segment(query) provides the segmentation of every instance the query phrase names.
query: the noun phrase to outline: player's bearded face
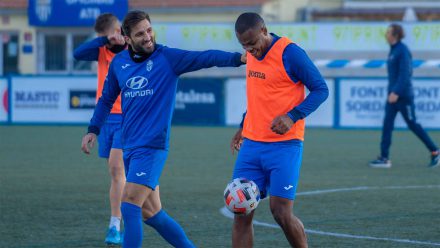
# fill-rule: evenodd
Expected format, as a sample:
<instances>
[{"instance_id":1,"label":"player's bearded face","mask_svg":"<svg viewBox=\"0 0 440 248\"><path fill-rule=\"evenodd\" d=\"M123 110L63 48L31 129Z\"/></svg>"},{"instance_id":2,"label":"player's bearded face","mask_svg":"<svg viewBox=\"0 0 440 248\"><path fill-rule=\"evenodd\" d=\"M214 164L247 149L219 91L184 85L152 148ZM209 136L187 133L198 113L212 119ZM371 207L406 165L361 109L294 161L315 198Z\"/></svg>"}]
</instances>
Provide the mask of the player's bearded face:
<instances>
[{"instance_id":1,"label":"player's bearded face","mask_svg":"<svg viewBox=\"0 0 440 248\"><path fill-rule=\"evenodd\" d=\"M151 53L154 51L155 45L155 38L153 30L151 25L148 20L143 20L134 26L129 37L128 37L127 41L131 46L136 53Z\"/></svg>"}]
</instances>

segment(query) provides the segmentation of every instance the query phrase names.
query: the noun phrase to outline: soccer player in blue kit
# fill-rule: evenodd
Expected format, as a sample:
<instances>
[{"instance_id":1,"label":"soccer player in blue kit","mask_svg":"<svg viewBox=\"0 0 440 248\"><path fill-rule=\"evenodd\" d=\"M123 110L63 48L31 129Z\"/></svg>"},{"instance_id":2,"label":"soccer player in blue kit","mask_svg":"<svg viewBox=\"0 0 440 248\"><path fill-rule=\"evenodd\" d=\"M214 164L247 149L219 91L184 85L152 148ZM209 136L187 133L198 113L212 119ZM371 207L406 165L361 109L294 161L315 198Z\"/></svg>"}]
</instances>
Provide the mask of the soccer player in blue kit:
<instances>
[{"instance_id":1,"label":"soccer player in blue kit","mask_svg":"<svg viewBox=\"0 0 440 248\"><path fill-rule=\"evenodd\" d=\"M168 154L171 119L174 107L178 77L184 73L215 66L220 67L237 67L243 64L246 58L239 53L231 53L215 50L211 50L199 52L171 48L155 43L154 33L148 14L142 11L131 11L126 15L122 26L129 48L115 56L111 63L101 97L98 102L88 128L88 132L82 139L82 149L85 153L89 153L95 142L101 128L110 112L111 108L120 92L122 99L122 113L123 117L122 134L123 156L127 179L123 194L121 208L125 229L123 247L141 247L142 241L143 226L142 222L152 227L169 243L175 247L194 247L179 224L174 221L161 207L159 188L159 178L165 163Z\"/></svg>"}]
</instances>

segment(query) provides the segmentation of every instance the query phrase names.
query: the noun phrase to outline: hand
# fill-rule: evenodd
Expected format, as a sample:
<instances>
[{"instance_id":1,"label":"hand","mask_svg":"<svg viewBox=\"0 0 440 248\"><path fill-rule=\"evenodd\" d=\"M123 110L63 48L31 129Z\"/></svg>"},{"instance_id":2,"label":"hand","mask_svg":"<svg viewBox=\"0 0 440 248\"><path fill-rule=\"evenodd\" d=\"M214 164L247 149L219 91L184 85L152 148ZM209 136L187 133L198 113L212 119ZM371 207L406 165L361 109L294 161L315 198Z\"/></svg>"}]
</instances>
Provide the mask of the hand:
<instances>
[{"instance_id":1,"label":"hand","mask_svg":"<svg viewBox=\"0 0 440 248\"><path fill-rule=\"evenodd\" d=\"M231 141L230 146L233 155L236 150L237 152L239 151L243 140L242 131L244 129L240 128L239 129L233 137Z\"/></svg>"},{"instance_id":2,"label":"hand","mask_svg":"<svg viewBox=\"0 0 440 248\"><path fill-rule=\"evenodd\" d=\"M287 115L282 115L277 117L272 121L272 123L271 130L276 133L280 135L282 135L288 132L294 123L292 119Z\"/></svg>"},{"instance_id":3,"label":"hand","mask_svg":"<svg viewBox=\"0 0 440 248\"><path fill-rule=\"evenodd\" d=\"M85 135L82 140L81 150L85 153L88 154L90 154L90 149L93 148L96 142L97 137L96 134L92 133L89 133Z\"/></svg>"},{"instance_id":4,"label":"hand","mask_svg":"<svg viewBox=\"0 0 440 248\"><path fill-rule=\"evenodd\" d=\"M247 63L247 55L246 50L241 56L241 62L245 64Z\"/></svg>"},{"instance_id":5,"label":"hand","mask_svg":"<svg viewBox=\"0 0 440 248\"><path fill-rule=\"evenodd\" d=\"M392 92L391 92L388 97L388 102L392 104L397 102L399 97L396 93Z\"/></svg>"},{"instance_id":6,"label":"hand","mask_svg":"<svg viewBox=\"0 0 440 248\"><path fill-rule=\"evenodd\" d=\"M114 34L107 36L107 37L109 41L110 45L123 45L125 44L125 40L123 36L117 32L114 33Z\"/></svg>"}]
</instances>

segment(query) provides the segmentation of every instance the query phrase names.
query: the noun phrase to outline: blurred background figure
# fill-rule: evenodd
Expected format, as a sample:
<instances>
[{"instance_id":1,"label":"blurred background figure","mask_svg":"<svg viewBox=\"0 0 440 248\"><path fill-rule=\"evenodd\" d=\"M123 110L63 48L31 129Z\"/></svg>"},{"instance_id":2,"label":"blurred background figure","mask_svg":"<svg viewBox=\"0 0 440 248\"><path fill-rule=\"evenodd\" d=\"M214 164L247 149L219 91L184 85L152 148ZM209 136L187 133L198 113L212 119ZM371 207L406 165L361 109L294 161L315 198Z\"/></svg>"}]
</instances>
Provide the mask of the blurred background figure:
<instances>
[{"instance_id":1,"label":"blurred background figure","mask_svg":"<svg viewBox=\"0 0 440 248\"><path fill-rule=\"evenodd\" d=\"M394 124L397 113L401 113L410 130L422 141L431 153L431 160L428 167L437 167L440 163L440 155L437 145L431 139L421 125L416 121L413 86L412 81L413 66L412 63L412 56L407 46L402 41L405 35L402 26L398 24L391 24L387 29L385 37L390 47L390 51L387 62L388 76L388 96L385 108L385 115L382 132L381 150L381 154L377 159L370 162L370 166L376 168L390 168L392 164L389 158L389 152Z\"/></svg>"},{"instance_id":2,"label":"blurred background figure","mask_svg":"<svg viewBox=\"0 0 440 248\"><path fill-rule=\"evenodd\" d=\"M121 244L121 219L122 217L120 208L121 204L122 192L125 182L125 176L122 155L121 132L122 113L121 106L121 97L119 96L114 104L110 115L107 119L98 138L99 148L99 157L107 159L108 168L111 179L109 195L111 214L109 226L105 239L105 243L116 245ZM116 54L122 51L126 48L125 40L121 33L121 26L117 17L110 13L105 13L98 16L94 25L94 29L98 37L84 43L74 50L74 58L77 60L92 61L97 61L97 81L96 101L102 95L102 91L111 61Z\"/></svg>"}]
</instances>

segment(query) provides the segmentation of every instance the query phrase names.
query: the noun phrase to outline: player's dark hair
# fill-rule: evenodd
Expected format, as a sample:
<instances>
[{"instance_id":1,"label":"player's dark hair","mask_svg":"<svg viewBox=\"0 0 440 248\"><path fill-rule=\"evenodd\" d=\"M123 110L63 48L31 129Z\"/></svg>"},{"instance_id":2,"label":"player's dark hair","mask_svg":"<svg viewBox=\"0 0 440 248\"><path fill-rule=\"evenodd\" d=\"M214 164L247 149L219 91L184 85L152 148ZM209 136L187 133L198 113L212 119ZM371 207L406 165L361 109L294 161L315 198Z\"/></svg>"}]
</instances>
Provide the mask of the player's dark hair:
<instances>
[{"instance_id":1,"label":"player's dark hair","mask_svg":"<svg viewBox=\"0 0 440 248\"><path fill-rule=\"evenodd\" d=\"M131 32L131 29L140 22L146 19L147 20L151 23L149 15L145 12L143 11L133 10L135 11L130 11L125 17L122 24L122 28L125 34L125 35L130 36Z\"/></svg>"},{"instance_id":2,"label":"player's dark hair","mask_svg":"<svg viewBox=\"0 0 440 248\"><path fill-rule=\"evenodd\" d=\"M237 19L235 23L235 31L240 34L241 34L252 28L256 27L259 25L264 25L264 21L260 15L256 13L252 12L245 12L247 13L242 13Z\"/></svg>"},{"instance_id":3,"label":"player's dark hair","mask_svg":"<svg viewBox=\"0 0 440 248\"><path fill-rule=\"evenodd\" d=\"M112 27L113 24L117 21L118 21L117 17L110 13L104 13L100 15L99 15L95 22L94 28L95 32L99 33L103 33L107 30Z\"/></svg>"},{"instance_id":4,"label":"player's dark hair","mask_svg":"<svg viewBox=\"0 0 440 248\"><path fill-rule=\"evenodd\" d=\"M390 25L391 29L391 32L394 37L397 38L398 41L402 40L405 36L405 34L402 26L398 24L394 23Z\"/></svg>"}]
</instances>

